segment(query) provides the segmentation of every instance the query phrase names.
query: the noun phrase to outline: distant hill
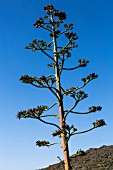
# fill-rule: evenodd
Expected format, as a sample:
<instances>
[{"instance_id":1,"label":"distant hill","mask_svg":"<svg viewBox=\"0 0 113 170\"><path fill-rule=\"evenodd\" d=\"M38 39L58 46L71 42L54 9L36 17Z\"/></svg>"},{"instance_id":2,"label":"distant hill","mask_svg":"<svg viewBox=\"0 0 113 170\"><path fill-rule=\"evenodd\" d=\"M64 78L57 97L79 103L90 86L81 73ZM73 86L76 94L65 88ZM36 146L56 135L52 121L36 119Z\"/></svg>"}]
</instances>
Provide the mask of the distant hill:
<instances>
[{"instance_id":1,"label":"distant hill","mask_svg":"<svg viewBox=\"0 0 113 170\"><path fill-rule=\"evenodd\" d=\"M83 157L82 154L78 156L74 155L70 157L71 161L72 170L113 170L113 145L107 146L103 145L105 146L103 146L99 148L92 148L88 149L85 153L85 155L83 151ZM48 166L47 168L39 169L42 170L64 170L63 165L63 160L62 162Z\"/></svg>"}]
</instances>

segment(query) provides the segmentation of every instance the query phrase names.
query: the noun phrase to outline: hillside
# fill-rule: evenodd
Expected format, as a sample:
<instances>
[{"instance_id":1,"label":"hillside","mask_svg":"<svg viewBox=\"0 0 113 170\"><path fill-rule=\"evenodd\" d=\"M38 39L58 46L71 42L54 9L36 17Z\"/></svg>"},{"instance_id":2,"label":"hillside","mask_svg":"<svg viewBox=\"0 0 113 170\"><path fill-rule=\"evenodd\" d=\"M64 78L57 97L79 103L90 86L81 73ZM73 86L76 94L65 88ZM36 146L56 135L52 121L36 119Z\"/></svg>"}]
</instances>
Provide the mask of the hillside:
<instances>
[{"instance_id":1,"label":"hillside","mask_svg":"<svg viewBox=\"0 0 113 170\"><path fill-rule=\"evenodd\" d=\"M105 146L103 146L99 148L92 148L88 149L85 153L85 155L83 151L83 155L76 156L74 155L70 157L71 161L72 170L113 170L113 145L107 146L103 145ZM63 162L59 162L61 163L56 163L58 164L51 165L46 168L40 169L41 170L64 170L63 166Z\"/></svg>"}]
</instances>

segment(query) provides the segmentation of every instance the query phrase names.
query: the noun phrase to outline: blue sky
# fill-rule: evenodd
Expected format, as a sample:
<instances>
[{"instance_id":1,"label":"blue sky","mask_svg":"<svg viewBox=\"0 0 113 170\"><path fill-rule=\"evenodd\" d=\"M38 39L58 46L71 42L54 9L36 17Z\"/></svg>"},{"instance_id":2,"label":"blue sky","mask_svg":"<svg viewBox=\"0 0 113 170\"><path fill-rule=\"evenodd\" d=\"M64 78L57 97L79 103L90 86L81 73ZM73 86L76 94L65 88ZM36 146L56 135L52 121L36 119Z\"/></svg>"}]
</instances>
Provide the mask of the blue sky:
<instances>
[{"instance_id":1,"label":"blue sky","mask_svg":"<svg viewBox=\"0 0 113 170\"><path fill-rule=\"evenodd\" d=\"M58 1L56 0L39 0L41 1L33 0L34 1L26 0L21 1L15 0L16 1L11 0L9 1L5 0L1 1L0 10L0 80L0 123L0 170L26 170L35 170L49 165L58 162L57 157L58 156L62 157L62 152L59 146L52 146L50 149L46 148L38 148L34 145L36 141L42 139L53 141L57 140L50 135L54 130L54 129L35 120L31 120L23 119L19 121L16 117L18 111L34 107L45 104L51 105L54 99L52 95L47 91L37 89L28 85L22 84L19 80L19 76L26 74L40 77L44 73L48 74L51 72L46 67L49 61L49 60L40 53L33 53L30 51L24 49L24 46L29 44L34 38L41 39L45 38L45 33L34 28L33 24L39 17L44 16L43 7L51 3L58 9L67 13L67 18L66 22L72 22L79 37L78 43L79 47L72 52L73 58L69 60L69 66L73 65L79 58L84 58L90 60L90 62L87 67L73 72L65 72L63 82L65 84L65 88L76 85L81 83L81 78L93 72L98 74L99 78L89 83L84 90L89 94L89 97L81 103L77 109L81 111L87 111L88 106L97 105L101 105L103 108L101 112L97 112L86 116L69 116L69 123L74 123L78 130L83 130L92 127L92 122L99 119L104 118L108 126L96 129L92 132L81 135L74 136L70 142L70 154L74 153L80 148L85 150L92 147L99 147L103 145L109 145L113 144L113 135L112 131L113 127L113 80L113 46L113 1L111 0L75 0ZM68 107L71 103L71 101L67 101L66 104ZM57 112L57 108L53 111Z\"/></svg>"}]
</instances>

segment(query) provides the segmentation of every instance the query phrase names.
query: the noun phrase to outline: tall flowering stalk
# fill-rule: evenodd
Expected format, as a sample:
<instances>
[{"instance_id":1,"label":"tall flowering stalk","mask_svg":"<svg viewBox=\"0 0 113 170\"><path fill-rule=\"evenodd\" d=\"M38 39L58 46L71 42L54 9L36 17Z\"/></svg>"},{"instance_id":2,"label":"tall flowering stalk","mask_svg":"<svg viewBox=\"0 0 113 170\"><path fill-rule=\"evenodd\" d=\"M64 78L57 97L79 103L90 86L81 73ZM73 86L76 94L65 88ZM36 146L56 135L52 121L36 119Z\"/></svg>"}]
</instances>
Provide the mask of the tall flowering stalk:
<instances>
[{"instance_id":1,"label":"tall flowering stalk","mask_svg":"<svg viewBox=\"0 0 113 170\"><path fill-rule=\"evenodd\" d=\"M78 59L78 65L71 68L65 67L65 61L71 57L71 50L78 47L76 41L78 38L77 34L73 30L73 24L69 23L70 24L64 24L64 20L66 20L66 13L55 9L53 5L49 5L44 8L46 15L44 18L40 18L33 24L37 28L41 28L45 30L49 33L51 39L50 43L44 40L39 40L35 39L28 46L24 47L33 51L37 51L39 50L49 58L52 62L47 67L55 69L55 73L48 76L44 75L38 78L34 76L34 77L26 75L19 77L22 83L30 84L38 88L45 88L49 90L56 98L56 102L50 106L42 105L35 108L30 109L18 112L17 118L21 119L22 118L32 118L37 119L43 123L53 126L57 129L52 133L52 136L61 138L62 142L61 146L63 151L64 159L64 170L68 170L72 169L70 162L69 155L69 149L68 144L70 139L73 135L78 134L84 133L92 130L98 127L105 125L105 121L103 119L97 120L93 123L93 127L87 130L80 132L78 132L76 128L72 125L67 124L67 118L69 114L89 114L97 111L101 111L102 107L98 106L91 106L87 112L76 112L75 109L79 102L88 97L88 96L82 89L91 81L97 78L99 76L94 73L89 74L89 75L82 79L83 84L79 87L70 87L69 89L65 89L62 85L61 81L62 71L68 71L75 70L79 68L86 67L89 61L84 59ZM64 107L64 97L70 96L74 102L71 108L67 110ZM35 144L40 147L43 146L50 146L58 143L51 143L45 140L42 141L38 140ZM46 114L47 111L57 105L59 110L58 114ZM59 125L53 122L49 122L44 119L47 117L56 117L59 121ZM60 38L66 39L66 44L63 45L59 44Z\"/></svg>"}]
</instances>

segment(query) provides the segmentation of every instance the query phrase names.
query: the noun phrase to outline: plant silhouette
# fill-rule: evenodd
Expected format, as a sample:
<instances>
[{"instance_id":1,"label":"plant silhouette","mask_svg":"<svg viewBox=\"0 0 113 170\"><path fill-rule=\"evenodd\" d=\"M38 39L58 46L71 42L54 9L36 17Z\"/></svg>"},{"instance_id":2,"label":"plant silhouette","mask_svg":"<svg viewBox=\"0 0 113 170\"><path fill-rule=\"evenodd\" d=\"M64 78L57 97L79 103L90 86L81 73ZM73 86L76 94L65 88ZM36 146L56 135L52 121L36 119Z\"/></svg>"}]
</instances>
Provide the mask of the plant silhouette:
<instances>
[{"instance_id":1,"label":"plant silhouette","mask_svg":"<svg viewBox=\"0 0 113 170\"><path fill-rule=\"evenodd\" d=\"M50 43L44 40L39 40L35 39L27 46L25 48L33 51L40 51L51 60L50 64L48 64L48 68L54 69L54 73L48 76L44 75L38 78L34 76L24 75L20 77L21 83L31 84L31 85L41 89L46 88L55 96L56 100L51 106L42 105L35 108L30 108L32 109L25 110L18 112L17 117L18 119L25 118L30 118L37 119L43 123L53 126L57 129L51 134L55 137L61 138L61 146L63 151L64 159L64 170L71 170L69 155L69 148L68 144L71 137L77 134L88 132L98 127L105 125L105 121L103 119L95 121L90 129L80 132L77 130L73 124L71 125L67 124L68 114L89 114L97 111L101 111L102 107L100 106L90 106L87 112L76 112L75 109L78 104L89 96L82 89L91 81L97 78L99 76L93 72L84 78L82 78L82 85L79 87L70 87L69 89L65 89L62 85L61 78L62 80L62 71L73 71L80 68L86 67L89 61L84 59L79 59L77 65L70 68L65 67L65 61L72 57L71 54L72 50L78 47L76 42L78 38L77 34L73 30L73 24L69 23L69 24L63 23L66 19L66 13L55 9L53 5L49 5L44 8L46 14L43 18L39 18L33 25L38 29L43 29L49 33L49 36L51 39ZM43 140L42 141L38 140L35 144L40 147L43 146L50 146L58 143L59 142L51 143L49 141ZM65 109L64 104L64 100L67 96L71 98L74 102L70 109ZM54 117L59 120L59 125L54 122L50 122L46 121L46 117ZM52 114L46 112L53 108L57 105L58 107L58 114ZM64 39L66 43L62 46L61 40L60 36Z\"/></svg>"}]
</instances>

